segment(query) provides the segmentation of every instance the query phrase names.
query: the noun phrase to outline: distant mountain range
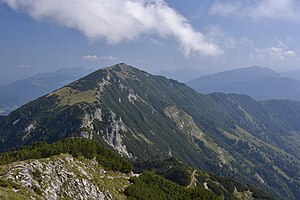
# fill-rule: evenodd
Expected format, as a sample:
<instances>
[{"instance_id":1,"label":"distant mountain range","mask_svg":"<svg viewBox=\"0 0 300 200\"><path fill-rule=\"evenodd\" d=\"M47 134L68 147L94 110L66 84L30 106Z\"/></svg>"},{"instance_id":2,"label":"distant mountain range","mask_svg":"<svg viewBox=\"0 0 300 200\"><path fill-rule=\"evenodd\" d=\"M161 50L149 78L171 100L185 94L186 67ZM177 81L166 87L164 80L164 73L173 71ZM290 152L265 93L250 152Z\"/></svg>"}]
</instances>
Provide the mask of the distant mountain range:
<instances>
[{"instance_id":1,"label":"distant mountain range","mask_svg":"<svg viewBox=\"0 0 300 200\"><path fill-rule=\"evenodd\" d=\"M158 76L154 76L148 73L124 64L119 64L114 66L101 69L25 105L5 117L0 117L0 152L41 141L52 142L71 137L82 137L91 139L104 146L113 149L127 159L138 161L160 160L172 157L177 158L181 162L192 166L197 169L203 169L222 176L230 177L245 184L253 185L281 199L300 199L300 102L284 100L257 101L246 95L215 93L208 95L199 94L184 84ZM235 186L230 186L230 191L235 193ZM207 188L210 190L216 186L208 184ZM266 71L271 75L274 73L266 69L261 70Z\"/></svg>"},{"instance_id":2,"label":"distant mountain range","mask_svg":"<svg viewBox=\"0 0 300 200\"><path fill-rule=\"evenodd\" d=\"M162 70L155 73L153 74L160 75L167 77L167 78L177 80L181 82L185 82L203 75L204 74L206 74L201 69L191 68L188 67L184 68L169 70Z\"/></svg>"},{"instance_id":3,"label":"distant mountain range","mask_svg":"<svg viewBox=\"0 0 300 200\"><path fill-rule=\"evenodd\" d=\"M92 70L84 68L76 67L78 68L63 68L57 71L48 73L38 74L29 78L10 83L10 84L0 87L0 115L6 115L17 108L24 104L28 103L28 102L48 93L65 85L91 72Z\"/></svg>"},{"instance_id":4,"label":"distant mountain range","mask_svg":"<svg viewBox=\"0 0 300 200\"><path fill-rule=\"evenodd\" d=\"M278 73L268 68L256 67L251 67L247 68L244 68L222 72L198 78L186 83L188 85L197 91L203 93L221 92L228 93L236 93L249 95L258 100L271 99L283 99L300 100L300 70L296 70L282 73ZM7 115L24 104L65 85L91 72L91 69L76 67L78 68L63 68L55 72L52 72L40 74L21 80L6 84L6 81L0 82L0 115ZM182 81L186 81L190 79L190 77L196 77L204 73L199 70L189 68L187 69L181 69L170 71L161 71L156 73L177 80Z\"/></svg>"},{"instance_id":5,"label":"distant mountain range","mask_svg":"<svg viewBox=\"0 0 300 200\"><path fill-rule=\"evenodd\" d=\"M289 71L280 73L283 77L292 78L298 80L300 80L300 70L291 70L293 71Z\"/></svg>"},{"instance_id":6,"label":"distant mountain range","mask_svg":"<svg viewBox=\"0 0 300 200\"><path fill-rule=\"evenodd\" d=\"M258 100L273 99L281 99L300 100L300 81L294 78L299 78L300 71L288 72L280 74L268 68L256 67L250 67L248 68L244 68L222 72L198 78L191 81L187 82L187 85L191 87L197 91L201 93L209 93L216 92L233 93L250 95L252 97Z\"/></svg>"}]
</instances>

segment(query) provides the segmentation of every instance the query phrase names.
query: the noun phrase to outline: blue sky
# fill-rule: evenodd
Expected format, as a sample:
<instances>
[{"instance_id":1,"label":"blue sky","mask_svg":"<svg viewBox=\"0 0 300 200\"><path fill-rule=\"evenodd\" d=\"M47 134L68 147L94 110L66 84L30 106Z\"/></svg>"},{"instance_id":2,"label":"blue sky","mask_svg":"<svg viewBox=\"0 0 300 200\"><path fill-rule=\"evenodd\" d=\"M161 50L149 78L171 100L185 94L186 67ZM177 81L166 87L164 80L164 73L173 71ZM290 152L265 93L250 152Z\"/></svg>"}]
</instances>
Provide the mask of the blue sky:
<instances>
[{"instance_id":1,"label":"blue sky","mask_svg":"<svg viewBox=\"0 0 300 200\"><path fill-rule=\"evenodd\" d=\"M300 55L300 5L297 0L214 0L170 0L166 1L160 0L51 0L0 0L0 79L14 79L28 76L40 72L53 71L59 68L82 66L92 68L96 68L120 62L124 62L144 69L150 72L156 72L162 70L170 71L183 68L188 70L192 68L207 73L255 65L266 66L279 71L286 71L299 68Z\"/></svg>"}]
</instances>

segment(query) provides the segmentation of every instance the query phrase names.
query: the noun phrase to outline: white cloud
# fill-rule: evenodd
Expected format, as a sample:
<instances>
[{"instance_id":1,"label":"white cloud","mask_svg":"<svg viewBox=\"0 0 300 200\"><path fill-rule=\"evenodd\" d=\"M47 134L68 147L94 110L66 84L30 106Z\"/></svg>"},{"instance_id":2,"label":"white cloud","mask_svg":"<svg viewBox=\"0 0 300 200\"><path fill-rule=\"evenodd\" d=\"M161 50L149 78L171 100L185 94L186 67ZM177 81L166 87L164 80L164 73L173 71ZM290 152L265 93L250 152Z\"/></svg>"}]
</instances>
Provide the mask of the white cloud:
<instances>
[{"instance_id":1,"label":"white cloud","mask_svg":"<svg viewBox=\"0 0 300 200\"><path fill-rule=\"evenodd\" d=\"M254 20L259 20L264 18L273 19L277 19L286 20L294 22L299 22L300 18L300 5L299 1L295 0L242 0L226 1L222 1L216 0L212 6L209 11L210 14L221 15L221 16L228 15L232 15L244 17L249 17Z\"/></svg>"},{"instance_id":2,"label":"white cloud","mask_svg":"<svg viewBox=\"0 0 300 200\"><path fill-rule=\"evenodd\" d=\"M99 60L106 61L114 61L119 59L115 57L110 55L111 56L105 56L89 55L84 55L86 56L82 56L82 59L89 61L95 61Z\"/></svg>"},{"instance_id":3,"label":"white cloud","mask_svg":"<svg viewBox=\"0 0 300 200\"><path fill-rule=\"evenodd\" d=\"M222 51L219 46L208 40L204 34L194 29L188 20L166 4L164 0L74 0L2 0L15 10L28 12L30 16L38 20L48 20L53 21L65 27L77 29L90 39L105 39L108 43L113 44L128 40L132 41L138 39L141 35L156 34L165 38L173 38L178 41L183 51L187 56L193 52L207 56L212 56L219 55Z\"/></svg>"},{"instance_id":4,"label":"white cloud","mask_svg":"<svg viewBox=\"0 0 300 200\"><path fill-rule=\"evenodd\" d=\"M268 48L258 49L257 47L256 51L256 53L255 55L251 55L252 58L258 58L262 60L273 62L274 61L283 61L289 58L296 56L296 52L292 50L286 50L280 47L270 47Z\"/></svg>"},{"instance_id":5,"label":"white cloud","mask_svg":"<svg viewBox=\"0 0 300 200\"><path fill-rule=\"evenodd\" d=\"M211 25L207 27L206 28L207 33L205 34L208 40L215 43L223 49L231 49L235 47L236 46L236 42L234 38L231 37L226 33L221 30L221 28L215 25Z\"/></svg>"},{"instance_id":6,"label":"white cloud","mask_svg":"<svg viewBox=\"0 0 300 200\"><path fill-rule=\"evenodd\" d=\"M216 1L212 6L209 11L210 14L215 14L224 16L225 15L231 14L236 12L240 9L241 5L239 1L233 2L224 2Z\"/></svg>"},{"instance_id":7,"label":"white cloud","mask_svg":"<svg viewBox=\"0 0 300 200\"><path fill-rule=\"evenodd\" d=\"M82 59L89 61L97 61L98 60L98 56L94 55L84 55L86 56L82 56Z\"/></svg>"}]
</instances>

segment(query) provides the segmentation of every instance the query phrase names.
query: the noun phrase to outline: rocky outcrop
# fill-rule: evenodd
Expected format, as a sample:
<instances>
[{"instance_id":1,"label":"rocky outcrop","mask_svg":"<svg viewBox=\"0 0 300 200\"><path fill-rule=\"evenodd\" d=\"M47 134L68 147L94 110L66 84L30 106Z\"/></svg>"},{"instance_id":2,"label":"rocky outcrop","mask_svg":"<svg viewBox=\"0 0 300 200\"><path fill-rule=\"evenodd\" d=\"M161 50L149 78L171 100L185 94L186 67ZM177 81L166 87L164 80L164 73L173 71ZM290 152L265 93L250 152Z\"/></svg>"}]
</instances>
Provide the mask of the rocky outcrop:
<instances>
[{"instance_id":1,"label":"rocky outcrop","mask_svg":"<svg viewBox=\"0 0 300 200\"><path fill-rule=\"evenodd\" d=\"M25 190L29 191L33 195L27 196L33 199L45 199L49 200L64 199L78 199L82 200L89 199L101 200L118 199L126 199L121 192L130 184L128 180L130 177L128 175L116 172L107 172L94 160L88 160L84 158L79 158L77 159L67 154L62 154L60 155L44 159L24 161L15 163L1 167L1 172L0 181L10 181L15 183ZM14 189L13 192L17 195L22 191L19 189ZM0 196L4 189L0 187Z\"/></svg>"}]
</instances>

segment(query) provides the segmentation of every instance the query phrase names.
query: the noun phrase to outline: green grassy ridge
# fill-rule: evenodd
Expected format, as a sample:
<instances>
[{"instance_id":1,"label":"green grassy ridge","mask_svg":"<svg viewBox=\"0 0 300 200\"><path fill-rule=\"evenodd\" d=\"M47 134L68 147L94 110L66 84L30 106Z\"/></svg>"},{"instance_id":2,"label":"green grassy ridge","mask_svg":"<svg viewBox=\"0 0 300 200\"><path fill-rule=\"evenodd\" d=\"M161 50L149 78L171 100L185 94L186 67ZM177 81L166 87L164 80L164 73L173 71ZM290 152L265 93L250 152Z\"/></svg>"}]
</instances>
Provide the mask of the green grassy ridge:
<instances>
[{"instance_id":1,"label":"green grassy ridge","mask_svg":"<svg viewBox=\"0 0 300 200\"><path fill-rule=\"evenodd\" d=\"M131 178L130 181L133 183L125 189L125 193L130 200L138 199L141 200L153 200L168 199L189 200L193 199L202 200L221 200L222 198L217 196L212 192L203 188L188 188L178 185L173 182L167 180L151 172L144 172L138 177Z\"/></svg>"},{"instance_id":2,"label":"green grassy ridge","mask_svg":"<svg viewBox=\"0 0 300 200\"><path fill-rule=\"evenodd\" d=\"M165 178L182 186L187 186L190 184L190 180L192 172L194 169L193 168L183 164L179 162L176 158L172 157L164 160L143 161L136 161L132 164L134 164L134 173L141 173L144 171L149 171L153 172L158 175L162 176Z\"/></svg>"},{"instance_id":3,"label":"green grassy ridge","mask_svg":"<svg viewBox=\"0 0 300 200\"><path fill-rule=\"evenodd\" d=\"M265 192L258 189L253 186L246 184L242 184L227 177L223 177L217 176L211 173L200 170L197 170L195 174L196 182L196 187L204 187L205 182L209 187L209 189L219 196L223 196L225 200L236 200L240 199L236 193L244 194L250 191L253 198L258 199L272 200L275 199ZM180 162L177 158L172 157L164 160L142 161L136 161L134 164L134 173L141 173L144 171L148 171L154 173L167 179L179 185L187 187L190 183L192 174L194 170L193 168Z\"/></svg>"},{"instance_id":4,"label":"green grassy ridge","mask_svg":"<svg viewBox=\"0 0 300 200\"><path fill-rule=\"evenodd\" d=\"M246 193L250 190L253 199L275 200L276 198L273 197L269 194L251 185L247 184L242 184L230 178L226 177L216 176L213 174L207 172L197 171L196 177L197 179L197 184L200 185L204 185L204 183L207 183L207 185L211 191L218 195L222 195L226 200L236 200L240 199L236 193L238 193L237 192L241 194Z\"/></svg>"}]
</instances>

